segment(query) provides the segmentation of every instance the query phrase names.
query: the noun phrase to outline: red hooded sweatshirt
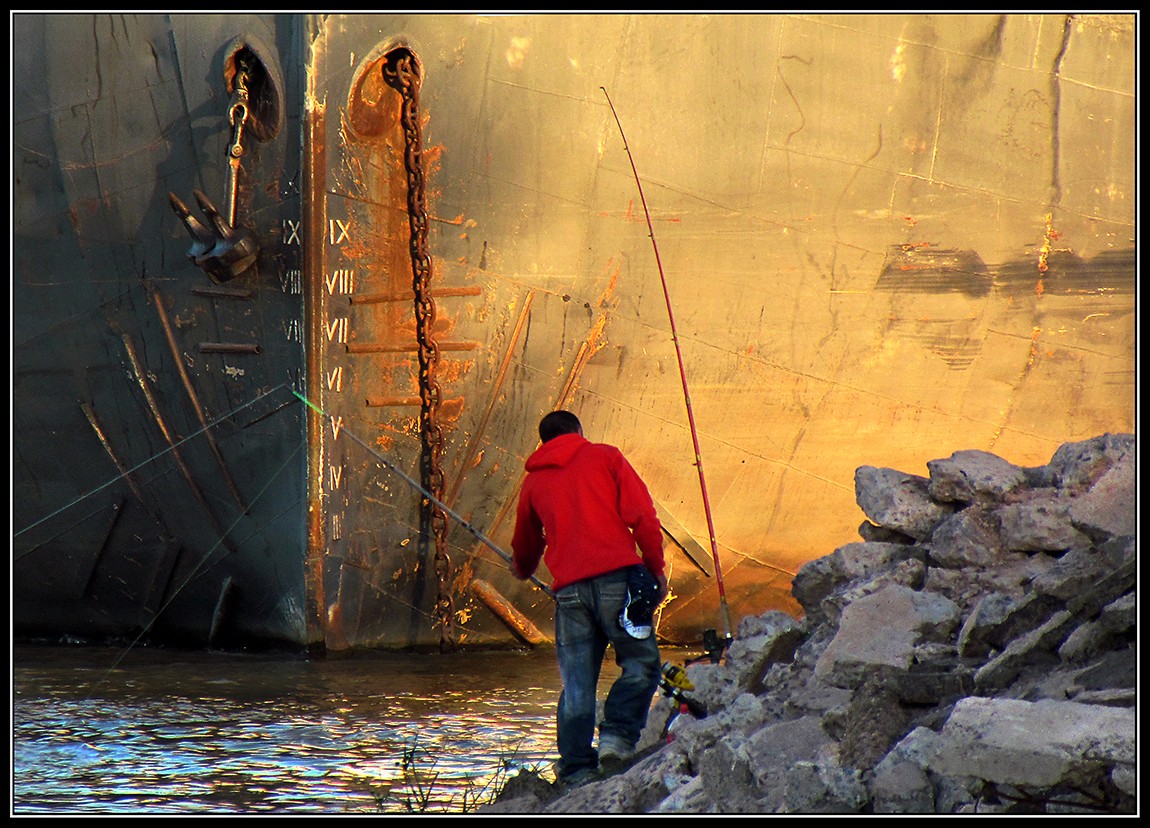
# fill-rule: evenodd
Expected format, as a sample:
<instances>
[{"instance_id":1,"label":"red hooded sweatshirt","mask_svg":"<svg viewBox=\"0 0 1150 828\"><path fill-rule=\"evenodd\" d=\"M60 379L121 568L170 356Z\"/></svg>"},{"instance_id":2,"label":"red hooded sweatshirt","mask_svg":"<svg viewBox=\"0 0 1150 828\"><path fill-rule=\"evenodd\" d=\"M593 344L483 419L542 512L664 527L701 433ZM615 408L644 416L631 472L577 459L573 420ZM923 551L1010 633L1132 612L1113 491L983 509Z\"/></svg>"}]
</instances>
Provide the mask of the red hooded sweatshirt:
<instances>
[{"instance_id":1,"label":"red hooded sweatshirt","mask_svg":"<svg viewBox=\"0 0 1150 828\"><path fill-rule=\"evenodd\" d=\"M642 561L656 578L664 573L662 532L652 499L645 485L617 447L590 442L579 434L563 434L542 444L526 461L527 476L520 492L512 546L517 574L525 579L534 573L542 556L553 578L552 588L557 591L572 583L638 563L636 543L642 553Z\"/></svg>"}]
</instances>

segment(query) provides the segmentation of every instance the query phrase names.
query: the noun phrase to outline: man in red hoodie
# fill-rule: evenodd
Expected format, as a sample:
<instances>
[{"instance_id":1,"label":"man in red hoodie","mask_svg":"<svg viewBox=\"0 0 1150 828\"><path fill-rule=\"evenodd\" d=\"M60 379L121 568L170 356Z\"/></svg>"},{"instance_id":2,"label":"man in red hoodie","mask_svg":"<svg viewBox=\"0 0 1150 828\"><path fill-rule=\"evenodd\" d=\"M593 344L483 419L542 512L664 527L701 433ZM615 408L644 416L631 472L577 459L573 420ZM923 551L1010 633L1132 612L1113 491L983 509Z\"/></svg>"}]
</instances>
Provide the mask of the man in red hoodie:
<instances>
[{"instance_id":1,"label":"man in red hoodie","mask_svg":"<svg viewBox=\"0 0 1150 828\"><path fill-rule=\"evenodd\" d=\"M581 784L597 777L600 766L629 758L641 734L659 681L661 661L649 614L667 595L661 530L652 499L643 481L616 447L587 441L575 414L557 410L544 417L538 426L542 444L526 461L527 476L521 490L513 539L512 571L520 580L531 577L542 558L551 574L556 598L556 646L562 685L557 714L558 780L567 784ZM596 720L596 690L607 645L612 645L621 673L607 695L597 751L593 745ZM646 597L646 620L633 618L639 595Z\"/></svg>"}]
</instances>

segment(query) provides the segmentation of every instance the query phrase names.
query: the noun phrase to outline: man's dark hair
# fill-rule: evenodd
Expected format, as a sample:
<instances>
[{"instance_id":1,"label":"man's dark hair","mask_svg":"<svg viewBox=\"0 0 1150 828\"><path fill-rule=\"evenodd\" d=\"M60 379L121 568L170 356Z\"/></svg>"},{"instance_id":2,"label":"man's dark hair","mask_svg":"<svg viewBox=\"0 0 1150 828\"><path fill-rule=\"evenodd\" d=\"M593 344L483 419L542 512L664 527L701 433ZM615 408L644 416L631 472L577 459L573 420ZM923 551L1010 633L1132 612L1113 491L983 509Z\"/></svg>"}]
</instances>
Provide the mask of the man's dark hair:
<instances>
[{"instance_id":1,"label":"man's dark hair","mask_svg":"<svg viewBox=\"0 0 1150 828\"><path fill-rule=\"evenodd\" d=\"M581 432L581 423L573 413L563 410L558 410L547 414L539 423L539 434L541 441L545 443L552 439L561 435Z\"/></svg>"}]
</instances>

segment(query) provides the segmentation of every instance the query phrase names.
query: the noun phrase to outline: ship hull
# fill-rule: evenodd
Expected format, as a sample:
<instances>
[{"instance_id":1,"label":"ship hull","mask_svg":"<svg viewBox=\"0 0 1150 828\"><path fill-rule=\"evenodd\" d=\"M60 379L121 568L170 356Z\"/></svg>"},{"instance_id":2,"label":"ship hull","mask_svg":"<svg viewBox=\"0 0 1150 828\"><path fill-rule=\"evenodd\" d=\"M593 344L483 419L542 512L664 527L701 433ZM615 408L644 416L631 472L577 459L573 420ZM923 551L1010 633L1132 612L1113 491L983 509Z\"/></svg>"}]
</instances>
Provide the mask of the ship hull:
<instances>
[{"instance_id":1,"label":"ship hull","mask_svg":"<svg viewBox=\"0 0 1150 828\"><path fill-rule=\"evenodd\" d=\"M661 613L659 634L676 643L698 642L705 630L773 609L798 614L790 582L803 564L859 537L853 471L863 463L925 474L927 460L978 447L1021 465L1043 465L1062 442L1135 429L1135 115L1133 15L20 15L14 16L13 363L13 605L16 633L39 637L130 638L204 646L283 646L315 652L360 647L499 646L550 637L551 598L506 571L514 504L540 416L558 407L576 411L589 438L620 446L647 482L664 523L673 599ZM239 54L257 61L252 123L239 166L235 221L259 244L258 264L229 279L188 257L195 242L169 201L228 192L229 88ZM396 53L415 58L432 318L417 300L403 98L382 73ZM421 323L435 340L437 475L427 476L426 374L418 367ZM429 493L451 515L439 537L427 531Z\"/></svg>"}]
</instances>

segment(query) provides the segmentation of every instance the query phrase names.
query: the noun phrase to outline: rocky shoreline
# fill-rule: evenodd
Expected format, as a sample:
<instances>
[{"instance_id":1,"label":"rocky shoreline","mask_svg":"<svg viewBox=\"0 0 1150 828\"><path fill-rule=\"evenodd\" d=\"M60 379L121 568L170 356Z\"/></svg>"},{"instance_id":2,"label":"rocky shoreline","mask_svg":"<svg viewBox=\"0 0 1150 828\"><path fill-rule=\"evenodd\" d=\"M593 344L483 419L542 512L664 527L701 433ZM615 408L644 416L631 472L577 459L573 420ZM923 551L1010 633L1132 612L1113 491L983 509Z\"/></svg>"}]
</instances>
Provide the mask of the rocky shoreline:
<instances>
[{"instance_id":1,"label":"rocky shoreline","mask_svg":"<svg viewBox=\"0 0 1150 828\"><path fill-rule=\"evenodd\" d=\"M1132 434L1106 434L1089 440L1063 444L1044 467L1018 467L987 451L967 450L928 463L929 477L863 465L855 472L856 499L867 519L858 530L862 539L806 564L793 580L793 595L805 611L801 621L779 611L744 618L722 661L689 664L690 698L708 711L698 719L661 693L654 704L639 759L625 771L569 791L523 771L480 813L1041 814L1136 814L1137 561L1136 440Z\"/></svg>"}]
</instances>

